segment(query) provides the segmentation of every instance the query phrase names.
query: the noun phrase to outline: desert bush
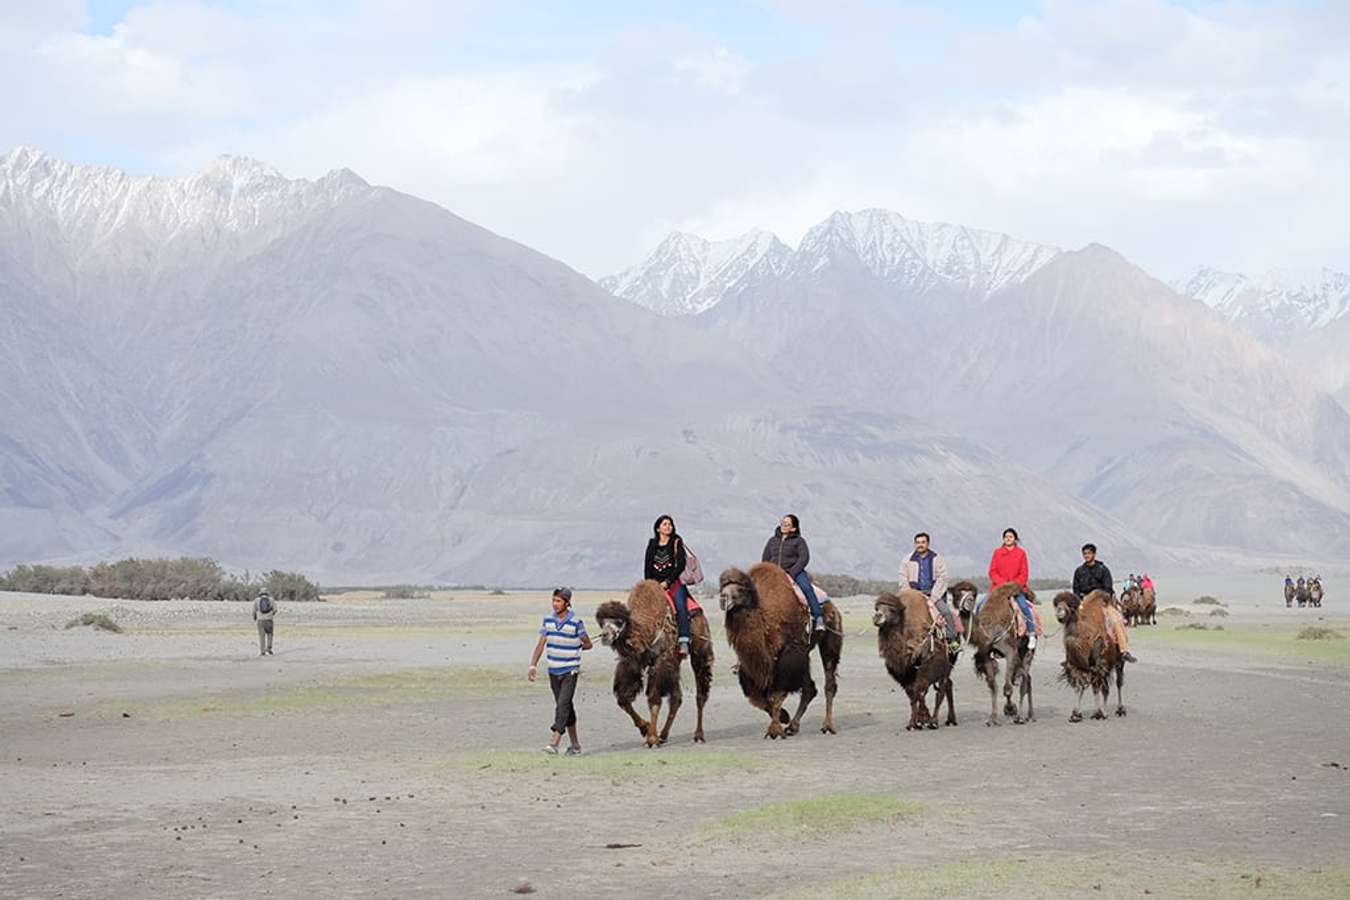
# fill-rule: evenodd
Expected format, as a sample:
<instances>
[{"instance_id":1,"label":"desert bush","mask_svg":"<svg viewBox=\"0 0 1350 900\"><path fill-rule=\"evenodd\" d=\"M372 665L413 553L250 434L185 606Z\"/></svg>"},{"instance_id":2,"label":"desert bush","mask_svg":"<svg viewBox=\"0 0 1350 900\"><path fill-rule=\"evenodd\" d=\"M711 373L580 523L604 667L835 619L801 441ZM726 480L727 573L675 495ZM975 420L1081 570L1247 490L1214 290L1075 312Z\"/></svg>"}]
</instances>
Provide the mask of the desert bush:
<instances>
[{"instance_id":1,"label":"desert bush","mask_svg":"<svg viewBox=\"0 0 1350 900\"><path fill-rule=\"evenodd\" d=\"M1178 607L1167 607L1157 612L1158 616L1189 616L1192 614L1189 611Z\"/></svg>"},{"instance_id":2,"label":"desert bush","mask_svg":"<svg viewBox=\"0 0 1350 900\"><path fill-rule=\"evenodd\" d=\"M415 586L409 585L397 585L386 588L383 593L383 599L430 599L431 593L425 590L421 590Z\"/></svg>"},{"instance_id":3,"label":"desert bush","mask_svg":"<svg viewBox=\"0 0 1350 900\"><path fill-rule=\"evenodd\" d=\"M245 573L242 577L228 574L216 561L208 558L183 557L178 559L129 559L100 563L87 570L79 567L20 566L0 577L0 589L58 594L88 594L101 597L156 601L175 599L211 600L251 600L264 585L278 599L297 601L319 600L319 586L297 573L272 571L259 580Z\"/></svg>"},{"instance_id":4,"label":"desert bush","mask_svg":"<svg viewBox=\"0 0 1350 900\"><path fill-rule=\"evenodd\" d=\"M1212 609L1209 613L1209 617L1225 617L1229 616L1229 612L1225 609L1221 607Z\"/></svg>"},{"instance_id":5,"label":"desert bush","mask_svg":"<svg viewBox=\"0 0 1350 900\"><path fill-rule=\"evenodd\" d=\"M831 597L840 597L866 595L872 596L895 591L897 587L897 582L868 579L861 579L849 575L812 573L811 577L814 583L825 590Z\"/></svg>"},{"instance_id":6,"label":"desert bush","mask_svg":"<svg viewBox=\"0 0 1350 900\"><path fill-rule=\"evenodd\" d=\"M1210 625L1199 622L1194 622L1176 626L1176 630L1210 630L1221 631L1225 630L1223 625Z\"/></svg>"},{"instance_id":7,"label":"desert bush","mask_svg":"<svg viewBox=\"0 0 1350 900\"><path fill-rule=\"evenodd\" d=\"M1319 626L1306 626L1297 633L1296 638L1300 640L1335 640L1344 639L1344 635L1340 632L1333 629Z\"/></svg>"},{"instance_id":8,"label":"desert bush","mask_svg":"<svg viewBox=\"0 0 1350 900\"><path fill-rule=\"evenodd\" d=\"M98 629L120 634L124 631L118 624L105 614L85 613L66 623L65 628L70 629L82 626L91 626Z\"/></svg>"},{"instance_id":9,"label":"desert bush","mask_svg":"<svg viewBox=\"0 0 1350 900\"><path fill-rule=\"evenodd\" d=\"M1193 604L1198 605L1210 605L1221 606L1225 605L1218 599L1210 595L1203 595L1193 600Z\"/></svg>"},{"instance_id":10,"label":"desert bush","mask_svg":"<svg viewBox=\"0 0 1350 900\"><path fill-rule=\"evenodd\" d=\"M0 577L0 589L4 590L35 593L81 595L88 593L90 585L88 575L82 567L59 567L40 565L21 565Z\"/></svg>"},{"instance_id":11,"label":"desert bush","mask_svg":"<svg viewBox=\"0 0 1350 900\"><path fill-rule=\"evenodd\" d=\"M274 570L265 575L264 583L272 597L281 601L298 602L315 602L321 598L318 584L297 573Z\"/></svg>"}]
</instances>

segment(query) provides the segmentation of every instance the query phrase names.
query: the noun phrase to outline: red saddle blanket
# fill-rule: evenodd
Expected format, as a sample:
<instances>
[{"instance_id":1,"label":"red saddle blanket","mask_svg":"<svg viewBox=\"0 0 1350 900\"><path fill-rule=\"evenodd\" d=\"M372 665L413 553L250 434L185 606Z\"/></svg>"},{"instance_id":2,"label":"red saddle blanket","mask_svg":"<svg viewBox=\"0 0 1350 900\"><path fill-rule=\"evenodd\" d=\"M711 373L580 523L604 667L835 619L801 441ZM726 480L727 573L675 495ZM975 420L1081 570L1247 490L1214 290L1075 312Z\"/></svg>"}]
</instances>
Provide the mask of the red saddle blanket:
<instances>
[{"instance_id":1,"label":"red saddle blanket","mask_svg":"<svg viewBox=\"0 0 1350 900\"><path fill-rule=\"evenodd\" d=\"M697 613L702 612L702 608L692 594L686 591L688 598L687 604L690 615ZM666 597L672 613L676 612L676 607L674 597L675 589L674 586L666 591Z\"/></svg>"}]
</instances>

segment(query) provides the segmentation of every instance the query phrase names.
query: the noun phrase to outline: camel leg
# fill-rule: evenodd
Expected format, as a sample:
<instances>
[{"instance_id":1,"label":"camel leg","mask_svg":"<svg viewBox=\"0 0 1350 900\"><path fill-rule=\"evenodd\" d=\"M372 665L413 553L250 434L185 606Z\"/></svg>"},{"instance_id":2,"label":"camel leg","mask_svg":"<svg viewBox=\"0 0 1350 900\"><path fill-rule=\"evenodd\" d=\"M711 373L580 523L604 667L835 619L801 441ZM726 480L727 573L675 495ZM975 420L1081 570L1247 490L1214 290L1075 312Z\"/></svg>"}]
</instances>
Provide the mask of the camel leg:
<instances>
[{"instance_id":1,"label":"camel leg","mask_svg":"<svg viewBox=\"0 0 1350 900\"><path fill-rule=\"evenodd\" d=\"M1096 704L1096 709L1091 717L1094 720L1105 720L1106 716L1104 710L1105 700L1104 702L1103 690L1094 684L1093 687L1094 700Z\"/></svg>"},{"instance_id":2,"label":"camel leg","mask_svg":"<svg viewBox=\"0 0 1350 900\"><path fill-rule=\"evenodd\" d=\"M1018 680L1019 665L1009 661L1006 667L1003 691L1005 701L1003 711L1004 715L1015 719L1018 715L1018 709L1012 698L1013 692Z\"/></svg>"},{"instance_id":3,"label":"camel leg","mask_svg":"<svg viewBox=\"0 0 1350 900\"><path fill-rule=\"evenodd\" d=\"M931 715L929 716L926 724L928 728L935 729L939 727L938 722L944 698L942 683L932 686L934 693L934 703Z\"/></svg>"},{"instance_id":4,"label":"camel leg","mask_svg":"<svg viewBox=\"0 0 1350 900\"><path fill-rule=\"evenodd\" d=\"M806 709L817 694L817 689L814 682L808 677L801 690L799 704L795 713L786 729L786 735L794 735L798 733L800 726L800 722Z\"/></svg>"},{"instance_id":5,"label":"camel leg","mask_svg":"<svg viewBox=\"0 0 1350 900\"><path fill-rule=\"evenodd\" d=\"M833 711L835 696L837 692L837 660L833 664L825 665L825 700L826 706L824 722L821 729L821 733L838 734L833 719Z\"/></svg>"},{"instance_id":6,"label":"camel leg","mask_svg":"<svg viewBox=\"0 0 1350 900\"><path fill-rule=\"evenodd\" d=\"M653 700L649 697L650 717L649 726L646 738L646 744L648 748L654 748L661 742L658 734L659 718L661 701L659 697Z\"/></svg>"},{"instance_id":7,"label":"camel leg","mask_svg":"<svg viewBox=\"0 0 1350 900\"><path fill-rule=\"evenodd\" d=\"M613 692L620 708L629 715L634 725L645 739L649 730L649 723L639 715L633 705L643 685L643 676L642 669L626 659L621 658L615 670L613 685Z\"/></svg>"},{"instance_id":8,"label":"camel leg","mask_svg":"<svg viewBox=\"0 0 1350 900\"><path fill-rule=\"evenodd\" d=\"M770 721L764 738L771 739L785 738L787 734L780 720L783 704L787 696L785 692L775 692L768 697L766 706Z\"/></svg>"},{"instance_id":9,"label":"camel leg","mask_svg":"<svg viewBox=\"0 0 1350 900\"><path fill-rule=\"evenodd\" d=\"M910 708L910 716L908 724L906 726L907 731L919 730L920 726L918 720L918 699L916 693L907 691Z\"/></svg>"},{"instance_id":10,"label":"camel leg","mask_svg":"<svg viewBox=\"0 0 1350 900\"><path fill-rule=\"evenodd\" d=\"M649 728L647 720L643 719L638 713L630 700L620 700L619 705L630 717L634 725L645 738L648 734Z\"/></svg>"},{"instance_id":11,"label":"camel leg","mask_svg":"<svg viewBox=\"0 0 1350 900\"><path fill-rule=\"evenodd\" d=\"M1123 717L1127 715L1126 709L1123 700L1124 663L1117 665L1116 672L1117 698L1118 704L1114 714L1118 717Z\"/></svg>"},{"instance_id":12,"label":"camel leg","mask_svg":"<svg viewBox=\"0 0 1350 900\"><path fill-rule=\"evenodd\" d=\"M710 692L712 677L712 659L700 652L693 657L692 664L695 673L697 710L697 722L693 740L697 743L705 743L704 728L704 708Z\"/></svg>"},{"instance_id":13,"label":"camel leg","mask_svg":"<svg viewBox=\"0 0 1350 900\"><path fill-rule=\"evenodd\" d=\"M954 689L952 677L948 676L944 681L940 689L945 693L948 711L946 723L947 726L957 726L958 724L954 708Z\"/></svg>"},{"instance_id":14,"label":"camel leg","mask_svg":"<svg viewBox=\"0 0 1350 900\"><path fill-rule=\"evenodd\" d=\"M1018 723L1027 723L1035 721L1031 679L1029 670L1024 670L1021 675L1020 679L1019 712ZM1025 713L1021 713L1021 705L1025 700L1026 709Z\"/></svg>"},{"instance_id":15,"label":"camel leg","mask_svg":"<svg viewBox=\"0 0 1350 900\"><path fill-rule=\"evenodd\" d=\"M987 726L1000 726L1001 722L998 717L997 694L996 680L997 676L997 661L991 656L986 658L982 667L991 700L991 711L986 723Z\"/></svg>"},{"instance_id":16,"label":"camel leg","mask_svg":"<svg viewBox=\"0 0 1350 900\"><path fill-rule=\"evenodd\" d=\"M1082 722L1083 717L1081 713L1081 708L1084 695L1086 688L1078 687L1074 708L1069 718L1070 723Z\"/></svg>"},{"instance_id":17,"label":"camel leg","mask_svg":"<svg viewBox=\"0 0 1350 900\"><path fill-rule=\"evenodd\" d=\"M667 718L658 738L658 744L663 745L667 742L676 715L682 704L682 691L677 681L667 701Z\"/></svg>"}]
</instances>

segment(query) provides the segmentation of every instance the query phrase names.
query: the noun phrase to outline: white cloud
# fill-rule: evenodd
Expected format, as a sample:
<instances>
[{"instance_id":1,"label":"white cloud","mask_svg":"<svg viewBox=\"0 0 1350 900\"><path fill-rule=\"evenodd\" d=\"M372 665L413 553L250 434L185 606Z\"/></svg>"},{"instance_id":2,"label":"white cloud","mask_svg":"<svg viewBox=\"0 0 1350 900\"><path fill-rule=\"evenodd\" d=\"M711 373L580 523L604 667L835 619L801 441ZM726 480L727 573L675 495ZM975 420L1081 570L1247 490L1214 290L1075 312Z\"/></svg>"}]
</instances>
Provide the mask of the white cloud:
<instances>
[{"instance_id":1,"label":"white cloud","mask_svg":"<svg viewBox=\"0 0 1350 900\"><path fill-rule=\"evenodd\" d=\"M690 76L702 87L732 95L738 94L743 90L750 67L749 62L720 45L707 53L685 56L675 61L674 67L677 72Z\"/></svg>"}]
</instances>

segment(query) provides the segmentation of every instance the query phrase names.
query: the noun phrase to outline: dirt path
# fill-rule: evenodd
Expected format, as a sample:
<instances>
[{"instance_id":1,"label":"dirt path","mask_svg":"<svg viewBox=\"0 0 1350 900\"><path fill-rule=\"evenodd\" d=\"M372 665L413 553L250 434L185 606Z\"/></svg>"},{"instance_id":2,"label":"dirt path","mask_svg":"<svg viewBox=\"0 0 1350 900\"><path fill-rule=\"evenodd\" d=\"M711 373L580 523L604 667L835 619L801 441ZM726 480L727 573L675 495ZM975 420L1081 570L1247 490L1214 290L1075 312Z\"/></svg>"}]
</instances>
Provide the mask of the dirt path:
<instances>
[{"instance_id":1,"label":"dirt path","mask_svg":"<svg viewBox=\"0 0 1350 900\"><path fill-rule=\"evenodd\" d=\"M552 708L546 687L524 682L523 669L545 601L540 595L382 602L368 597L282 610L275 657L259 659L247 610L201 604L138 604L0 594L0 895L85 897L354 896L503 896L526 880L541 897L722 896L893 896L902 885L906 895L1141 896L1338 896L1350 892L1350 641L1294 642L1301 620L1240 610L1224 620L1225 632L1179 632L1171 622L1133 635L1142 662L1128 673L1128 718L1069 725L1072 696L1054 680L1061 654L1054 640L1037 662L1038 723L986 729L987 696L963 659L957 683L958 728L919 734L903 733L900 697L876 658L866 599L848 601L837 738L817 734L820 710L808 713L802 735L783 744L762 741L763 723L735 689L731 653L715 628L718 660L706 747L691 747L692 701L682 711L671 747L646 752L607 691L613 661L602 647L588 655L578 707L586 756L560 760L539 754ZM61 628L77 612L120 608L126 635ZM1323 622L1350 636L1350 618L1323 609ZM587 617L601 595L577 598Z\"/></svg>"}]
</instances>

